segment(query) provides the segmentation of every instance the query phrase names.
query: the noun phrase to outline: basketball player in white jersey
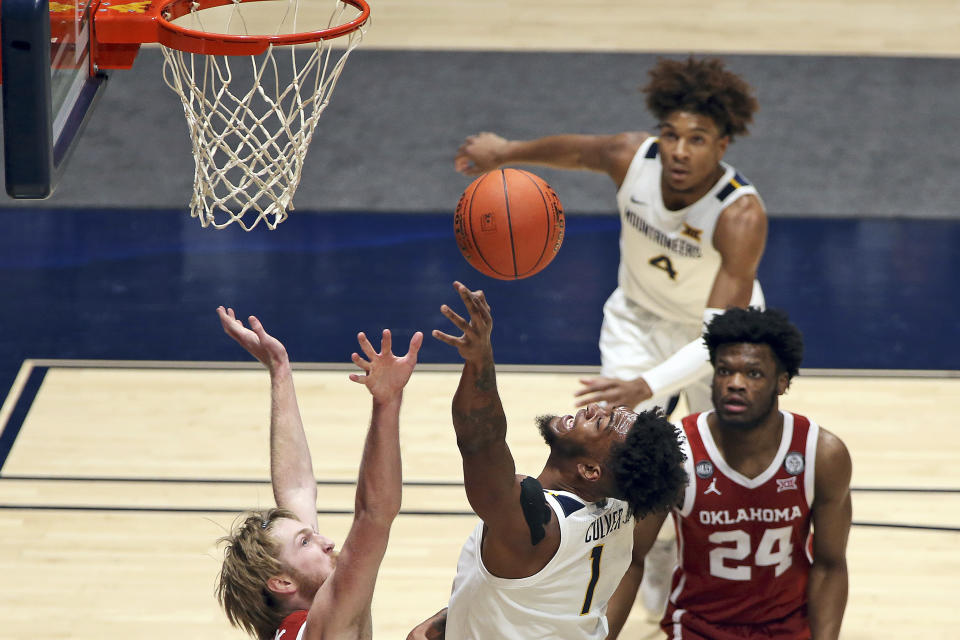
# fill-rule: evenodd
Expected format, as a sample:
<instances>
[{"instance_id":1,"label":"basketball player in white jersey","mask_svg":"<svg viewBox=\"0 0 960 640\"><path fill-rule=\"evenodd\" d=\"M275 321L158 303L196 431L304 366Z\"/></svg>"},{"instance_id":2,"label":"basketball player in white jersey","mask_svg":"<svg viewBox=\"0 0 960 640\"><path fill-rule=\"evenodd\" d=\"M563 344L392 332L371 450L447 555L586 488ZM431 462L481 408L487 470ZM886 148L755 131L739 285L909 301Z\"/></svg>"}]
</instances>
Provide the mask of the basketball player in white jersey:
<instances>
[{"instance_id":1,"label":"basketball player in white jersey","mask_svg":"<svg viewBox=\"0 0 960 640\"><path fill-rule=\"evenodd\" d=\"M669 638L693 640L744 640L751 637L778 640L835 640L839 634L849 588L845 552L851 521L851 458L842 440L804 416L779 410L778 400L799 370L804 346L799 330L780 311L734 308L712 319L704 336L715 370L712 391L714 409L683 419L687 470L691 479L681 503L673 510L682 556L673 577L669 602L660 626ZM655 538L665 516L657 514L642 520L636 528L635 559L610 605L611 638L615 638L624 623L644 569L643 555Z\"/></svg>"},{"instance_id":2,"label":"basketball player in white jersey","mask_svg":"<svg viewBox=\"0 0 960 640\"><path fill-rule=\"evenodd\" d=\"M493 640L507 637L516 640L602 640L607 636L606 607L631 561L634 519L653 512L664 512L675 504L686 482L677 430L656 410L637 414L623 407L606 408L594 403L572 415L538 417L538 426L550 449L546 464L537 478L518 475L505 437L507 424L497 388L491 340L492 318L484 293L453 283L469 314L469 322L444 304L440 310L463 334L458 337L434 330L433 337L458 349L464 363L459 386L452 402L453 422L463 463L467 499L481 520L462 549L448 609L417 627L410 636L454 640Z\"/></svg>"},{"instance_id":3,"label":"basketball player in white jersey","mask_svg":"<svg viewBox=\"0 0 960 640\"><path fill-rule=\"evenodd\" d=\"M618 285L605 304L600 340L601 376L583 379L577 406L598 402L644 409L663 405L670 414L682 390L691 413L710 409L710 365L700 336L705 322L727 307L763 306L763 296L756 275L766 242L767 216L756 189L732 167L721 161L735 135L744 135L758 105L748 84L716 59L696 60L692 57L684 61L662 60L650 71L650 81L644 88L648 110L658 119L660 133L626 132L613 135L557 135L528 141L508 140L489 132L468 137L456 153L455 168L470 177L509 164L533 164L606 173L616 185L621 224ZM647 580L643 589L643 603L658 617L666 601L666 587L676 550L667 534L648 558Z\"/></svg>"},{"instance_id":4,"label":"basketball player in white jersey","mask_svg":"<svg viewBox=\"0 0 960 640\"><path fill-rule=\"evenodd\" d=\"M247 329L231 310L221 306L217 310L225 332L269 369L271 385L271 414L270 437L271 484L278 508L246 513L221 541L227 543L216 594L231 623L258 639L304 640L319 639L368 640L372 637L371 605L378 571L386 549L391 526L400 509L402 485L399 437L399 417L403 391L415 367L423 333L414 333L405 356L395 356L391 350L392 336L384 329L379 353L363 333L357 335L363 356L353 353L352 360L362 371L348 377L366 386L372 397L372 414L358 473L353 524L338 554L333 541L319 533L317 517L317 486L295 393L290 362L284 345L266 332L261 323L251 315Z\"/></svg>"}]
</instances>

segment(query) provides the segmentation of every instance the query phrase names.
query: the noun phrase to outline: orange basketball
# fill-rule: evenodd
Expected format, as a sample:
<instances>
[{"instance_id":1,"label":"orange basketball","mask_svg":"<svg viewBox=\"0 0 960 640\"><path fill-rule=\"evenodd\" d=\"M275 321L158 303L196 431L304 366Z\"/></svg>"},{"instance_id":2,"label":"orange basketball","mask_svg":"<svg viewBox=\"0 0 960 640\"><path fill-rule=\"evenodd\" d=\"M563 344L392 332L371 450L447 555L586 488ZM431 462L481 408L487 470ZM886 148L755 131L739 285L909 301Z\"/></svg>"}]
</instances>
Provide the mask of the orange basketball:
<instances>
[{"instance_id":1,"label":"orange basketball","mask_svg":"<svg viewBox=\"0 0 960 640\"><path fill-rule=\"evenodd\" d=\"M461 253L472 266L483 274L502 280L522 279L534 275L546 267L556 255L563 241L565 222L561 203L551 187L541 178L527 171L508 168L489 172L477 178L465 190L457 206L454 221L456 240Z\"/></svg>"}]
</instances>

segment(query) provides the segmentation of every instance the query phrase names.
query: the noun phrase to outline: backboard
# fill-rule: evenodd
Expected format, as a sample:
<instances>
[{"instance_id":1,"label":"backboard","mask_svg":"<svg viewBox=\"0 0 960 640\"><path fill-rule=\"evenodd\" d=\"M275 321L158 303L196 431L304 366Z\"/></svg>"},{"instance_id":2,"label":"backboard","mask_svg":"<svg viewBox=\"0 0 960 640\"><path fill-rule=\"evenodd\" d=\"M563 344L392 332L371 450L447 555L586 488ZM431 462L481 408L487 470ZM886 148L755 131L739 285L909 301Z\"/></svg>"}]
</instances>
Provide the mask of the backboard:
<instances>
[{"instance_id":1,"label":"backboard","mask_svg":"<svg viewBox=\"0 0 960 640\"><path fill-rule=\"evenodd\" d=\"M3 137L6 192L13 198L40 199L48 197L53 191L99 91L103 88L107 76L96 71L91 60L91 0L0 0L0 57L2 64Z\"/></svg>"}]
</instances>

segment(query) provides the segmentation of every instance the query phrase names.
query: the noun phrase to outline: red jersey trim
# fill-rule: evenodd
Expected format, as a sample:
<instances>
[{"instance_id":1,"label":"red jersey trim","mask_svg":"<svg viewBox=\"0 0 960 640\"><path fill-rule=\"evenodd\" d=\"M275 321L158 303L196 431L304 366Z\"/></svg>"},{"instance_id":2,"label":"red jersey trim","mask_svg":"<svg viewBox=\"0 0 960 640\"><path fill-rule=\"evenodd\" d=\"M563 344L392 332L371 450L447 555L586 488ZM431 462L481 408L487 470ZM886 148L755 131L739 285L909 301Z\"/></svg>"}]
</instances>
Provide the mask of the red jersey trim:
<instances>
[{"instance_id":1,"label":"red jersey trim","mask_svg":"<svg viewBox=\"0 0 960 640\"><path fill-rule=\"evenodd\" d=\"M307 610L298 610L288 615L283 621L279 627L274 637L274 640L301 640L304 631L308 612Z\"/></svg>"}]
</instances>

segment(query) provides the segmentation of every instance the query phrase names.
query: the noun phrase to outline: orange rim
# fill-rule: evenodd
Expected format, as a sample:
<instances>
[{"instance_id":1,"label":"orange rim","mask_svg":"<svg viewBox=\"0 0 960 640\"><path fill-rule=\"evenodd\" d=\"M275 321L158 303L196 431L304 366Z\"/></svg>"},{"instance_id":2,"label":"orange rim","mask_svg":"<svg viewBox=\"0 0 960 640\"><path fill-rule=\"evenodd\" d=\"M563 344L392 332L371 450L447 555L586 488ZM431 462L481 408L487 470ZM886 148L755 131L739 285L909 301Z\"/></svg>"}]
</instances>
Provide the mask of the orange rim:
<instances>
[{"instance_id":1,"label":"orange rim","mask_svg":"<svg viewBox=\"0 0 960 640\"><path fill-rule=\"evenodd\" d=\"M191 5L198 4L201 10L232 4L232 0L174 0L161 7L157 21L159 42L170 48L193 53L223 55L255 55L266 50L269 45L292 45L310 43L339 37L357 30L370 18L370 8L366 0L341 0L361 11L359 16L348 22L325 29L284 35L260 35L252 36L209 33L175 25L171 21L190 13Z\"/></svg>"}]
</instances>

